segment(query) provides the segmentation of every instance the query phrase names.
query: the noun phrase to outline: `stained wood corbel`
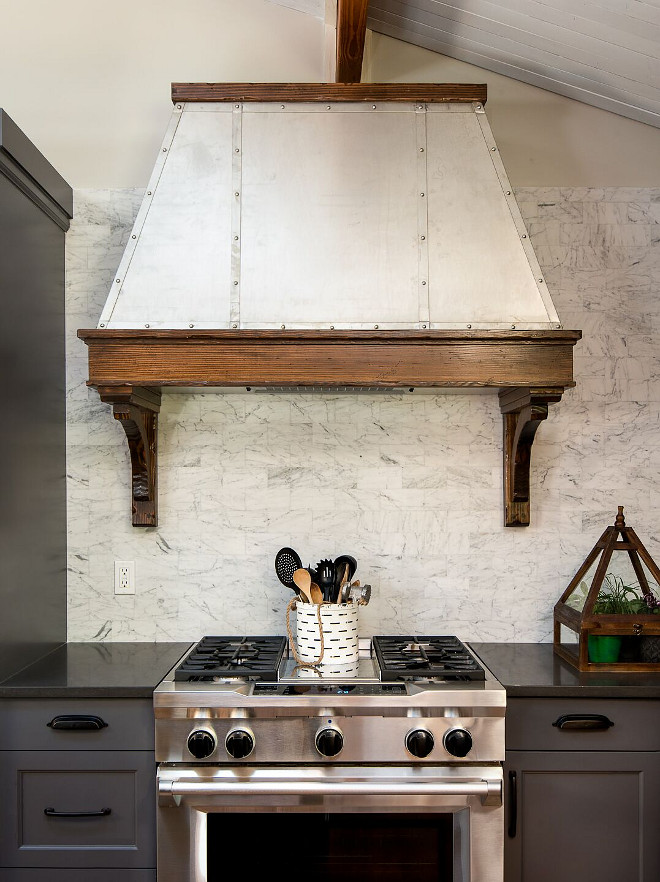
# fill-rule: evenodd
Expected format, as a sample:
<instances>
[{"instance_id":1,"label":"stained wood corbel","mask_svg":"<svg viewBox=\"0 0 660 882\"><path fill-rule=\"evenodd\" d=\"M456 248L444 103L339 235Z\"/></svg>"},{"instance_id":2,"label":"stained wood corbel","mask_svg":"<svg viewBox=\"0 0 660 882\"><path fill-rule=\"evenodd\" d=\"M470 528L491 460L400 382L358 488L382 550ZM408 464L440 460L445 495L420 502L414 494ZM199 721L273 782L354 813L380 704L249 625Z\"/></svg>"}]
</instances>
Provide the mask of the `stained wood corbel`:
<instances>
[{"instance_id":1,"label":"stained wood corbel","mask_svg":"<svg viewBox=\"0 0 660 882\"><path fill-rule=\"evenodd\" d=\"M161 396L159 390L125 385L123 386L97 386L98 392L102 402L112 404L114 417L121 423L127 438L131 460L132 478L132 526L157 526L157 415L160 409Z\"/></svg>"},{"instance_id":2,"label":"stained wood corbel","mask_svg":"<svg viewBox=\"0 0 660 882\"><path fill-rule=\"evenodd\" d=\"M563 387L537 388L526 388L503 389L499 395L500 406L504 423L504 496L505 526L528 526L530 522L530 475L531 451L536 432L541 422L547 418L549 404L559 402L564 391Z\"/></svg>"}]
</instances>

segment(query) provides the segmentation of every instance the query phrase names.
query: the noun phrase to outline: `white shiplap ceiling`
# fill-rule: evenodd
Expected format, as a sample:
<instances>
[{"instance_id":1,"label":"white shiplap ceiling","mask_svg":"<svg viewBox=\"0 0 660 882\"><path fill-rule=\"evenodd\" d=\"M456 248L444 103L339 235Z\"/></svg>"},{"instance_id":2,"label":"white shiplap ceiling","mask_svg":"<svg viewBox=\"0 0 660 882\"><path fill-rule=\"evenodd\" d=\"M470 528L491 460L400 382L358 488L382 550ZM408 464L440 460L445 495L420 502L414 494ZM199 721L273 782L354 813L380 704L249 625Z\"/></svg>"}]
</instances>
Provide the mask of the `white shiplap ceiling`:
<instances>
[{"instance_id":1,"label":"white shiplap ceiling","mask_svg":"<svg viewBox=\"0 0 660 882\"><path fill-rule=\"evenodd\" d=\"M478 66L649 124L660 126L660 6L657 1L627 0L490 0L370 0L368 26L377 32L421 46Z\"/></svg>"},{"instance_id":2,"label":"white shiplap ceiling","mask_svg":"<svg viewBox=\"0 0 660 882\"><path fill-rule=\"evenodd\" d=\"M660 127L660 0L493 0L369 0L368 27L373 31L396 38L636 120ZM273 0L281 5L320 16L325 0Z\"/></svg>"}]
</instances>

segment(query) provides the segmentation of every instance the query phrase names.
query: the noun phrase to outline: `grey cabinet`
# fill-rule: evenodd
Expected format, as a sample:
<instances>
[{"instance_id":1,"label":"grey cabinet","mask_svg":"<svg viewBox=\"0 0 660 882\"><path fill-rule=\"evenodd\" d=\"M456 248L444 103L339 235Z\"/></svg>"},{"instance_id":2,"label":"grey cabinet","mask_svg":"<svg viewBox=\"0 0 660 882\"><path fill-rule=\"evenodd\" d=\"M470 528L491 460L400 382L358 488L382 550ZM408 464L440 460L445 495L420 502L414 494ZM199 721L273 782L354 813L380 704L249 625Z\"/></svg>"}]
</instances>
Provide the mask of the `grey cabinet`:
<instances>
[{"instance_id":1,"label":"grey cabinet","mask_svg":"<svg viewBox=\"0 0 660 882\"><path fill-rule=\"evenodd\" d=\"M154 882L156 874L155 767L153 748L153 714L151 700L68 700L6 700L0 706L5 723L0 738L0 877L8 882L56 882L60 879L82 882L94 871L94 879L103 882Z\"/></svg>"},{"instance_id":2,"label":"grey cabinet","mask_svg":"<svg viewBox=\"0 0 660 882\"><path fill-rule=\"evenodd\" d=\"M656 882L660 877L660 849L658 834L660 815L660 702L639 700L551 699L510 699L507 714L507 746L505 770L506 819L505 854L505 882L581 882L592 879L607 882Z\"/></svg>"}]
</instances>

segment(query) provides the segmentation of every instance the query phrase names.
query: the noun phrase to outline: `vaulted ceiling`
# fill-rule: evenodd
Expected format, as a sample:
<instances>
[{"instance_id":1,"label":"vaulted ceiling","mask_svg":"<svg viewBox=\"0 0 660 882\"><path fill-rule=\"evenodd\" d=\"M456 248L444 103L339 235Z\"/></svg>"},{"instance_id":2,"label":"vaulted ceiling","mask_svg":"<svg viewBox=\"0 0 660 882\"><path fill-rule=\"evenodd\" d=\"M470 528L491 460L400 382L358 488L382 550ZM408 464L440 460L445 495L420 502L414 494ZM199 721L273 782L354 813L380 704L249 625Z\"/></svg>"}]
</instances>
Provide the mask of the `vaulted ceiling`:
<instances>
[{"instance_id":1,"label":"vaulted ceiling","mask_svg":"<svg viewBox=\"0 0 660 882\"><path fill-rule=\"evenodd\" d=\"M478 0L369 0L367 27L378 32L639 121L660 127L660 5L654 0ZM271 0L285 6L323 19L334 0Z\"/></svg>"}]
</instances>

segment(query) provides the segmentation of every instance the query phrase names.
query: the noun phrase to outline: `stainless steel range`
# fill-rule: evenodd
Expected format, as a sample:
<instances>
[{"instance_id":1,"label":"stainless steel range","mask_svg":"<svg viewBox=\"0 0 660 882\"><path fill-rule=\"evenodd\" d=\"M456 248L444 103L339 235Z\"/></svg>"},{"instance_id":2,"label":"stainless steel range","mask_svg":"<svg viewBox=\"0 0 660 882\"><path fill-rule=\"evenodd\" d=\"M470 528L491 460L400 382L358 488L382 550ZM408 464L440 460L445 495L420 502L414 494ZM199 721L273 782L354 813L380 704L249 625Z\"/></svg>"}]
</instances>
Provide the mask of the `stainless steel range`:
<instances>
[{"instance_id":1,"label":"stainless steel range","mask_svg":"<svg viewBox=\"0 0 660 882\"><path fill-rule=\"evenodd\" d=\"M233 869L302 874L318 880L451 880L455 882L502 882L503 836L502 779L505 691L461 641L453 637L396 636L361 641L357 675L323 677L313 668L296 667L284 637L207 637L197 644L155 691L159 807L158 882L214 882Z\"/></svg>"}]
</instances>

